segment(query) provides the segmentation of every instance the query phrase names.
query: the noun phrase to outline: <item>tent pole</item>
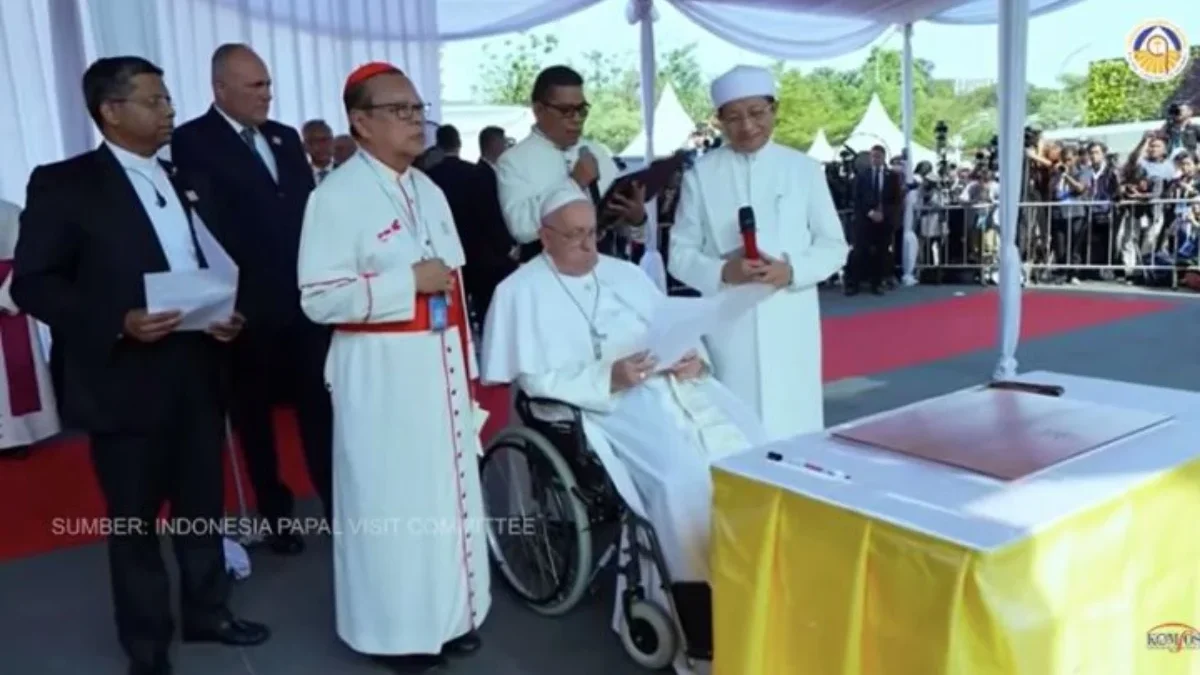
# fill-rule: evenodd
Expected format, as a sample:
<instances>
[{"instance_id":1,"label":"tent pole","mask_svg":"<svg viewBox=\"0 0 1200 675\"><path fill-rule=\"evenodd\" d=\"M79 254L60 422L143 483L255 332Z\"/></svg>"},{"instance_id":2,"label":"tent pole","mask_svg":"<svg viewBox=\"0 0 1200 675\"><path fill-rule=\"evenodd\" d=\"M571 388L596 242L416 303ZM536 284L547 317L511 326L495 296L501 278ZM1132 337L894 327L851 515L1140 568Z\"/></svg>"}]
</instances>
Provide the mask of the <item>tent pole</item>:
<instances>
[{"instance_id":1,"label":"tent pole","mask_svg":"<svg viewBox=\"0 0 1200 675\"><path fill-rule=\"evenodd\" d=\"M1007 379L1016 375L1018 363L1015 356L1019 339L1021 311L1022 263L1016 241L1020 201L1022 194L1025 161L1024 152L1024 130L1026 114L1026 76L1027 44L1030 0L1006 0L1000 3L999 40L999 156L1000 190L999 205L1000 237L999 260L1000 326L999 333L1000 355L994 373L995 379Z\"/></svg>"},{"instance_id":2,"label":"tent pole","mask_svg":"<svg viewBox=\"0 0 1200 675\"><path fill-rule=\"evenodd\" d=\"M902 82L902 121L904 138L905 166L905 184L911 184L914 176L913 132L914 124L914 93L915 85L913 63L912 38L913 27L910 22L903 26ZM903 220L902 257L902 285L909 286L916 284L915 270L918 248L918 242L914 227L916 202L919 195L918 191L906 192Z\"/></svg>"}]
</instances>

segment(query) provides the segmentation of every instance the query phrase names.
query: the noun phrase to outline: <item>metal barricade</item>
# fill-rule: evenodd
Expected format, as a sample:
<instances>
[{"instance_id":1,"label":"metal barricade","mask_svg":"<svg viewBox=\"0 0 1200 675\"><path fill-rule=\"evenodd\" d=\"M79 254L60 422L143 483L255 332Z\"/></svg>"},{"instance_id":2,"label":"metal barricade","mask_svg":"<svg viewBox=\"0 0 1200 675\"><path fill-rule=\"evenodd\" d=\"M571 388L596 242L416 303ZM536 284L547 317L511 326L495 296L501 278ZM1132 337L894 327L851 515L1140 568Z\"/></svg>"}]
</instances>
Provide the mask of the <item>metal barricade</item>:
<instances>
[{"instance_id":1,"label":"metal barricade","mask_svg":"<svg viewBox=\"0 0 1200 675\"><path fill-rule=\"evenodd\" d=\"M1134 201L1102 202L1095 201L1023 202L1019 205L1017 243L1022 259L1025 281L1040 283L1089 279L1114 280L1177 288L1183 271L1197 268L1194 228L1200 221L1200 201L1193 199L1159 199ZM999 240L998 207L990 202L977 204L917 205L913 224L920 243L916 269L922 278L948 282L955 275L966 275L981 283L995 283Z\"/></svg>"}]
</instances>

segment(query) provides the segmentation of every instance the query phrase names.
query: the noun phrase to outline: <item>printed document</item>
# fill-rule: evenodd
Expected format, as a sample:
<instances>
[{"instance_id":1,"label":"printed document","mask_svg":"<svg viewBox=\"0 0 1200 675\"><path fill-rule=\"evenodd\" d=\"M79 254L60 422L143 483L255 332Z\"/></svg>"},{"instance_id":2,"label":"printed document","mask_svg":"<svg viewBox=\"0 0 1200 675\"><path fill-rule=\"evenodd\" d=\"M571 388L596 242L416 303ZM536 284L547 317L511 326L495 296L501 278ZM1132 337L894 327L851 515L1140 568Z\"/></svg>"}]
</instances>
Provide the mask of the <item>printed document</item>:
<instances>
[{"instance_id":1,"label":"printed document","mask_svg":"<svg viewBox=\"0 0 1200 675\"><path fill-rule=\"evenodd\" d=\"M214 323L226 322L233 316L238 283L238 268L197 215L193 212L193 226L198 246L207 265L205 269L148 273L144 275L145 292L148 312L180 311L183 315L178 331L205 331Z\"/></svg>"},{"instance_id":2,"label":"printed document","mask_svg":"<svg viewBox=\"0 0 1200 675\"><path fill-rule=\"evenodd\" d=\"M701 338L714 332L721 326L737 319L773 293L777 289L763 284L749 284L728 288L713 296L697 298L677 297L668 297L659 305L643 340L642 350L648 350L657 363L664 369L676 363L697 346Z\"/></svg>"}]
</instances>

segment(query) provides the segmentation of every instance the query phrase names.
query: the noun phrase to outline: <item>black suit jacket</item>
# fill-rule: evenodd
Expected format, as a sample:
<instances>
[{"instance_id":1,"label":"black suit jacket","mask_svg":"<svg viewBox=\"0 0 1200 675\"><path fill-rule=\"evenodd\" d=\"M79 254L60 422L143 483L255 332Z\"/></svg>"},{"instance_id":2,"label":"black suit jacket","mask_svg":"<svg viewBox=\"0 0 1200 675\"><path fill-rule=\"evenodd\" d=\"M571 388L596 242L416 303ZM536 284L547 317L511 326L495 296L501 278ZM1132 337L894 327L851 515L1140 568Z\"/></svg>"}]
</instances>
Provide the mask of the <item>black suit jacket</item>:
<instances>
[{"instance_id":1,"label":"black suit jacket","mask_svg":"<svg viewBox=\"0 0 1200 675\"><path fill-rule=\"evenodd\" d=\"M95 150L55 164L40 166L30 176L15 257L11 291L15 304L50 327L63 346L63 406L68 417L91 432L143 430L170 422L179 386L222 385L227 348L214 340L197 333L176 334L149 345L121 336L126 312L145 307L144 273L169 271L169 264L150 220L124 170L106 145ZM224 217L206 182L163 162L190 221L197 215L227 249ZM197 382L194 374L213 378L209 383Z\"/></svg>"},{"instance_id":2,"label":"black suit jacket","mask_svg":"<svg viewBox=\"0 0 1200 675\"><path fill-rule=\"evenodd\" d=\"M507 254L515 244L505 225L499 202L496 174L486 162L471 164L457 157L447 156L428 171L428 175L443 190L451 209L466 260L464 283L470 293L490 296L490 291L517 266Z\"/></svg>"},{"instance_id":3,"label":"black suit jacket","mask_svg":"<svg viewBox=\"0 0 1200 675\"><path fill-rule=\"evenodd\" d=\"M298 131L282 124L268 120L258 128L275 158L278 182L273 179L263 161L214 107L207 113L180 126L172 136L172 160L181 168L207 177L230 220L231 255L239 265L239 308L247 319L246 331L251 334L290 326L302 318L297 278L297 262L301 227L308 197L314 187L314 179Z\"/></svg>"},{"instance_id":4,"label":"black suit jacket","mask_svg":"<svg viewBox=\"0 0 1200 675\"><path fill-rule=\"evenodd\" d=\"M883 177L882 193L876 188L874 166L857 174L855 185L854 208L856 221L861 224L868 222L867 215L871 210L878 209L882 211L884 219L882 226L898 226L897 217L902 217L903 187L900 175L886 167L882 167Z\"/></svg>"}]
</instances>

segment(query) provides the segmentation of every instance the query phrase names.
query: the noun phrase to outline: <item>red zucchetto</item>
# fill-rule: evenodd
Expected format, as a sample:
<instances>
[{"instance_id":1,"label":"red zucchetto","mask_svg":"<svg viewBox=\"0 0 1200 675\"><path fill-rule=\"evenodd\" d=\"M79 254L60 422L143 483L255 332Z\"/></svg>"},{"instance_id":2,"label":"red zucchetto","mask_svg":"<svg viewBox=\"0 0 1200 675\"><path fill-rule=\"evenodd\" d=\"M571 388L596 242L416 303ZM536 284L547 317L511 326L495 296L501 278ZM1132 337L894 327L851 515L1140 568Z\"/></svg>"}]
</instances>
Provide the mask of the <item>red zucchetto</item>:
<instances>
[{"instance_id":1,"label":"red zucchetto","mask_svg":"<svg viewBox=\"0 0 1200 675\"><path fill-rule=\"evenodd\" d=\"M354 70L348 77L344 86L344 93L349 91L353 87L361 83L374 76L386 73L400 73L401 71L393 65L385 62L372 62L361 66Z\"/></svg>"}]
</instances>

